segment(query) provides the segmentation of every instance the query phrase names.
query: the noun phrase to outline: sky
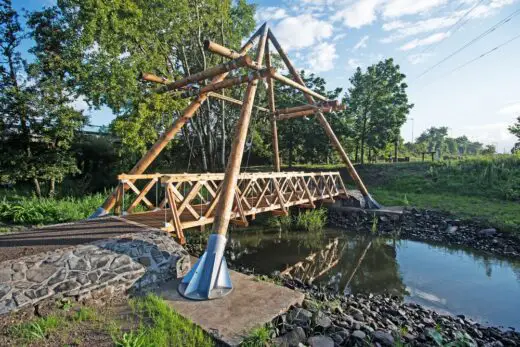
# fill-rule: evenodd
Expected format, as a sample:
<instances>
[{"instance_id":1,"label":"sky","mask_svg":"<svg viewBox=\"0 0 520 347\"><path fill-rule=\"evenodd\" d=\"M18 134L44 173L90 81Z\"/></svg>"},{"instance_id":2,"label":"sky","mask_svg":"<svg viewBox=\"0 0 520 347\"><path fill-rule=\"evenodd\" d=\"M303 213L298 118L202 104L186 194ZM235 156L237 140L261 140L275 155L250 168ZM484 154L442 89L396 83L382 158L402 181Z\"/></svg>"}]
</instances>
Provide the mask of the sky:
<instances>
[{"instance_id":1,"label":"sky","mask_svg":"<svg viewBox=\"0 0 520 347\"><path fill-rule=\"evenodd\" d=\"M495 145L499 152L510 151L516 138L506 130L520 114L520 0L263 0L255 0L257 7L256 21L260 26L265 20L296 66L325 78L330 88L341 87L345 90L349 87L349 79L357 66L364 68L386 58L393 58L407 78L409 101L415 105L401 131L407 142L431 126L447 126L451 137L466 135L472 140ZM99 125L108 124L115 116L107 109L87 111L91 116L91 124ZM14 0L15 8L33 9L48 5L51 1ZM78 99L77 108L85 108L87 103Z\"/></svg>"}]
</instances>

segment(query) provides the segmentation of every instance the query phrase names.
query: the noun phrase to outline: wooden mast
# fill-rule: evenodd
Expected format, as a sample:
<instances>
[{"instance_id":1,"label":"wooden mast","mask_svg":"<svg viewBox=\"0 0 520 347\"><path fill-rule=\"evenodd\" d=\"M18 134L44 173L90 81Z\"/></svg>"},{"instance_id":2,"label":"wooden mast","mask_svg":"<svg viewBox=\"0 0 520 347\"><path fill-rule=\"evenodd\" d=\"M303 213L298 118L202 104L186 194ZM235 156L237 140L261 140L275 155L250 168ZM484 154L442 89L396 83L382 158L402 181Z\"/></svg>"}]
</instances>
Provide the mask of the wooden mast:
<instances>
[{"instance_id":1,"label":"wooden mast","mask_svg":"<svg viewBox=\"0 0 520 347\"><path fill-rule=\"evenodd\" d=\"M227 165L224 179L222 185L222 192L218 202L217 208L215 212L215 219L213 227L213 233L224 236L226 235L229 224L232 207L235 196L235 187L237 182L245 144L251 113L258 84L258 80L251 80L248 84L244 97L243 104L239 120L237 124L230 154ZM263 59L265 44L267 37L268 30L267 25L264 24L258 47L257 59L257 63L261 64Z\"/></svg>"},{"instance_id":2,"label":"wooden mast","mask_svg":"<svg viewBox=\"0 0 520 347\"><path fill-rule=\"evenodd\" d=\"M275 116L276 109L275 105L274 88L274 82L270 75L267 79L268 89L267 87L269 109L271 113L270 118L272 136L273 152L273 162L275 171L280 172L280 163L279 150L278 139L277 126ZM271 67L271 61L269 49L269 41L266 41L265 46L265 57L267 69Z\"/></svg>"},{"instance_id":3,"label":"wooden mast","mask_svg":"<svg viewBox=\"0 0 520 347\"><path fill-rule=\"evenodd\" d=\"M196 112L207 98L207 94L201 94L185 109L181 117L176 120L172 125L156 142L150 149L128 173L131 174L140 174L144 172L153 161L186 123ZM111 195L106 199L101 208L96 211L92 217L94 217L106 214L113 208L116 202L116 198L120 193L120 189L127 190L129 186L123 185L115 189ZM263 35L266 24L262 25L242 47L239 54L244 55L250 50L254 43L254 40L262 33ZM229 72L225 72L213 78L212 83L222 82Z\"/></svg>"}]
</instances>

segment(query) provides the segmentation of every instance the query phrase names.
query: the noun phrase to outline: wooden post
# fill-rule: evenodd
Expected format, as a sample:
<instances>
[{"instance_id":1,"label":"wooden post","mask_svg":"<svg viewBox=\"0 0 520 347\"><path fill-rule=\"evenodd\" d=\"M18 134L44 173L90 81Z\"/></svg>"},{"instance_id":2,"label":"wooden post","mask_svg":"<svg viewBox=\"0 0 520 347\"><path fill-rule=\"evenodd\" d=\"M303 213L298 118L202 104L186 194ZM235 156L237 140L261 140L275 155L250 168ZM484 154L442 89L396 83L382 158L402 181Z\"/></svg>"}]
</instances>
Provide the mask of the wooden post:
<instances>
[{"instance_id":1,"label":"wooden post","mask_svg":"<svg viewBox=\"0 0 520 347\"><path fill-rule=\"evenodd\" d=\"M351 162L348 156L344 150L339 140L334 133L330 125L321 111L317 113L317 118L319 122L324 129L330 140L340 155L357 187L365 198L370 197L368 191ZM269 31L269 38L277 50L280 56L286 65L294 79L300 84L304 86L304 81L294 67L286 54L270 30ZM314 100L312 96L308 94L304 94L309 103L314 104Z\"/></svg>"},{"instance_id":2,"label":"wooden post","mask_svg":"<svg viewBox=\"0 0 520 347\"><path fill-rule=\"evenodd\" d=\"M184 111L182 116L174 122L170 128L162 135L159 138L152 147L129 172L129 174L140 174L144 172L153 161L167 145L171 139L173 139L177 133L184 125L195 113L207 98L207 94L202 94L197 97ZM116 188L112 194L106 199L101 208L91 216L94 217L106 214L114 207L116 201L116 197L120 188ZM245 55L253 45L254 39L264 32L266 26L265 24L259 28L244 45L240 51L240 54ZM213 78L212 83L217 83L223 81L228 74L228 72L226 72ZM126 190L129 188L125 185L122 189Z\"/></svg>"},{"instance_id":3,"label":"wooden post","mask_svg":"<svg viewBox=\"0 0 520 347\"><path fill-rule=\"evenodd\" d=\"M270 75L267 79L268 88L267 88L269 108L271 113L270 118L273 146L273 159L274 167L275 171L280 172L280 166L279 150L277 130L277 126L275 116L276 109L275 105L274 88L274 82ZM269 48L269 43L270 42L266 41L265 52L265 57L267 69L271 67L271 62Z\"/></svg>"},{"instance_id":4,"label":"wooden post","mask_svg":"<svg viewBox=\"0 0 520 347\"><path fill-rule=\"evenodd\" d=\"M225 175L222 185L222 190L215 214L215 218L213 228L214 233L225 236L229 225L231 212L235 194L235 190L238 179L249 123L254 100L258 84L258 80L252 80L248 85L244 95L243 105L241 111L239 120L237 124L231 150ZM262 35L259 44L257 62L262 62L265 43L267 36L267 26L264 24Z\"/></svg>"}]
</instances>

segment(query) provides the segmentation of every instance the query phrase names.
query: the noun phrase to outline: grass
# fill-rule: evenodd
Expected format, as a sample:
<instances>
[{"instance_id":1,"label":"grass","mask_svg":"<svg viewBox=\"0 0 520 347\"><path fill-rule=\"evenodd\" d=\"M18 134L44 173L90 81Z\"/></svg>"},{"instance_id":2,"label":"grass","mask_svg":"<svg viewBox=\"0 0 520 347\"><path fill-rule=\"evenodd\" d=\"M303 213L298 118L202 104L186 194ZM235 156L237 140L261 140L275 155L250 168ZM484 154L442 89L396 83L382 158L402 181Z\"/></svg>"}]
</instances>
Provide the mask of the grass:
<instances>
[{"instance_id":1,"label":"grass","mask_svg":"<svg viewBox=\"0 0 520 347\"><path fill-rule=\"evenodd\" d=\"M255 329L251 332L249 336L245 338L241 345L243 347L263 347L267 346L271 336L271 330L268 326L264 326Z\"/></svg>"},{"instance_id":2,"label":"grass","mask_svg":"<svg viewBox=\"0 0 520 347\"><path fill-rule=\"evenodd\" d=\"M168 306L166 302L152 293L142 298L132 299L130 302L133 312L139 317L140 323L137 329L118 336L112 336L116 346L126 346L130 347L149 346L163 347L172 346L191 346L196 347L215 346L212 338L190 321L181 316Z\"/></svg>"},{"instance_id":3,"label":"grass","mask_svg":"<svg viewBox=\"0 0 520 347\"><path fill-rule=\"evenodd\" d=\"M266 224L270 227L278 227L284 230L289 230L293 229L302 230L309 232L321 232L327 223L327 209L315 209L313 210L305 210L295 215L281 216L272 216L267 219Z\"/></svg>"},{"instance_id":4,"label":"grass","mask_svg":"<svg viewBox=\"0 0 520 347\"><path fill-rule=\"evenodd\" d=\"M520 158L512 156L499 156L490 158L476 158L450 162L378 164L360 166L358 170L375 199L384 205L402 205L420 208L442 210L464 218L476 219L506 231L520 232L520 174Z\"/></svg>"},{"instance_id":5,"label":"grass","mask_svg":"<svg viewBox=\"0 0 520 347\"><path fill-rule=\"evenodd\" d=\"M214 340L201 329L171 309L165 301L152 293L144 297L136 298L129 301L132 312L131 317L122 318L107 311L86 306L69 305L67 301L57 303L56 309L49 315L9 327L8 334L14 345L67 345L82 336L82 332L89 331L89 335L103 335L117 347L145 347L152 346L157 347L178 346L207 347L215 345ZM255 341L260 341L264 334L257 332ZM249 346L257 346L253 344Z\"/></svg>"},{"instance_id":6,"label":"grass","mask_svg":"<svg viewBox=\"0 0 520 347\"><path fill-rule=\"evenodd\" d=\"M11 327L9 331L9 335L27 341L31 341L44 339L51 333L66 323L65 319L61 316L56 314L52 314L48 316L36 319L36 320Z\"/></svg>"},{"instance_id":7,"label":"grass","mask_svg":"<svg viewBox=\"0 0 520 347\"><path fill-rule=\"evenodd\" d=\"M28 197L18 196L4 196L0 201L0 218L3 222L15 224L35 225L59 223L67 222L84 219L86 218L102 204L106 196L102 194L95 194L86 196L82 198L65 198L61 199Z\"/></svg>"}]
</instances>

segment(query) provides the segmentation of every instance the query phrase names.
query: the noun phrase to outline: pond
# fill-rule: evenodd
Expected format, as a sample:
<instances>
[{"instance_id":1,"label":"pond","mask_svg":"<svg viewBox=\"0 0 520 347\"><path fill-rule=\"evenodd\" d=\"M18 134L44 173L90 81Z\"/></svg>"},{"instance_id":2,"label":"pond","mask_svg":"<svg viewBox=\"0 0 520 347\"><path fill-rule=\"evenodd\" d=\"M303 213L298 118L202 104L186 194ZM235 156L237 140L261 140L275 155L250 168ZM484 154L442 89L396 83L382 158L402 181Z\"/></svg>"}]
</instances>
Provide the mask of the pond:
<instances>
[{"instance_id":1,"label":"pond","mask_svg":"<svg viewBox=\"0 0 520 347\"><path fill-rule=\"evenodd\" d=\"M227 260L237 266L241 265L254 270L257 274L270 274L274 271L279 271L307 282L326 286L340 292L349 293L369 292L374 293L388 293L401 296L407 301L418 303L443 313L463 314L483 324L520 329L520 262L498 258L464 248L449 247L408 240L400 240L349 233L332 229L328 229L321 233L252 230L231 232L228 243Z\"/></svg>"}]
</instances>

